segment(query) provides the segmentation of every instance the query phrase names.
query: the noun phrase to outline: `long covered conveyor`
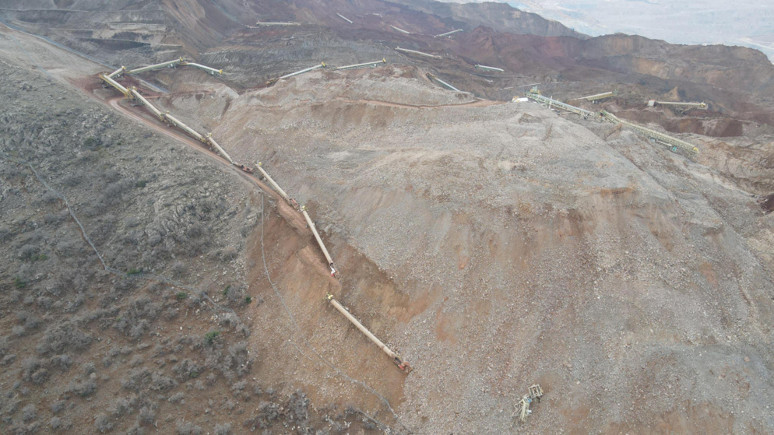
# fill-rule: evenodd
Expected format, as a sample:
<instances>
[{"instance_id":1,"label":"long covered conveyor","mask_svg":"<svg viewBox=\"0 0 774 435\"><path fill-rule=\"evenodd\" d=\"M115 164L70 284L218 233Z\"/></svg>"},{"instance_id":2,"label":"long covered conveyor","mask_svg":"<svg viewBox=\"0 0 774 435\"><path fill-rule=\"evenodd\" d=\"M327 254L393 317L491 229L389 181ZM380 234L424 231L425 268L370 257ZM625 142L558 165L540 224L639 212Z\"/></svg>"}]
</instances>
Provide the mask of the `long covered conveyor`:
<instances>
[{"instance_id":1,"label":"long covered conveyor","mask_svg":"<svg viewBox=\"0 0 774 435\"><path fill-rule=\"evenodd\" d=\"M430 79L435 81L442 85L443 86L453 91L459 92L463 92L462 91L450 84L434 75L435 74L428 73L427 75Z\"/></svg>"},{"instance_id":2,"label":"long covered conveyor","mask_svg":"<svg viewBox=\"0 0 774 435\"><path fill-rule=\"evenodd\" d=\"M314 223L306 210L305 206L301 206L301 211L317 242L326 259L331 270L331 275L334 276L336 272L335 271L334 264L332 258L322 240L318 232Z\"/></svg>"},{"instance_id":3,"label":"long covered conveyor","mask_svg":"<svg viewBox=\"0 0 774 435\"><path fill-rule=\"evenodd\" d=\"M102 80L126 96L131 98L131 94L128 89L113 79L109 77L104 74L99 74L100 79Z\"/></svg>"},{"instance_id":4,"label":"long covered conveyor","mask_svg":"<svg viewBox=\"0 0 774 435\"><path fill-rule=\"evenodd\" d=\"M146 66L133 69L126 72L129 74L137 74L143 72L150 71L167 67L173 67L179 64L184 64L185 60L181 57L174 60Z\"/></svg>"},{"instance_id":5,"label":"long covered conveyor","mask_svg":"<svg viewBox=\"0 0 774 435\"><path fill-rule=\"evenodd\" d=\"M262 166L262 162L258 162L257 167L259 171L263 176L270 184L280 195L284 199L290 203L292 200L287 194L269 174L264 170Z\"/></svg>"},{"instance_id":6,"label":"long covered conveyor","mask_svg":"<svg viewBox=\"0 0 774 435\"><path fill-rule=\"evenodd\" d=\"M308 72L316 70L316 69L325 68L326 66L325 62L321 62L320 64L307 68L301 70L286 74L278 78L280 79L284 79L288 78Z\"/></svg>"},{"instance_id":7,"label":"long covered conveyor","mask_svg":"<svg viewBox=\"0 0 774 435\"><path fill-rule=\"evenodd\" d=\"M623 120L606 111L602 111L602 116L609 121L627 126L640 133L661 143L672 146L674 151L679 149L691 155L697 154L699 150L695 145L668 135L639 125L629 121Z\"/></svg>"},{"instance_id":8,"label":"long covered conveyor","mask_svg":"<svg viewBox=\"0 0 774 435\"><path fill-rule=\"evenodd\" d=\"M145 106L158 118L163 121L165 121L165 115L154 106L133 87L129 90L133 96Z\"/></svg>"},{"instance_id":9,"label":"long covered conveyor","mask_svg":"<svg viewBox=\"0 0 774 435\"><path fill-rule=\"evenodd\" d=\"M173 116L168 113L164 113L164 117L171 123L184 131L194 138L204 143L208 143L208 141L200 134Z\"/></svg>"},{"instance_id":10,"label":"long covered conveyor","mask_svg":"<svg viewBox=\"0 0 774 435\"><path fill-rule=\"evenodd\" d=\"M224 74L222 69L217 69L204 65L196 63L190 62L183 62L180 64L185 65L187 65L195 67L203 70L213 75L217 75L216 74L220 75Z\"/></svg>"},{"instance_id":11,"label":"long covered conveyor","mask_svg":"<svg viewBox=\"0 0 774 435\"><path fill-rule=\"evenodd\" d=\"M407 373L411 371L411 367L407 362L403 361L401 357L387 346L364 326L342 305L333 297L333 295L328 294L325 299L338 311L343 315L359 330L371 341L379 347L384 353L388 355L395 364L403 371Z\"/></svg>"},{"instance_id":12,"label":"long covered conveyor","mask_svg":"<svg viewBox=\"0 0 774 435\"><path fill-rule=\"evenodd\" d=\"M706 103L702 102L672 102L664 101L648 100L648 107L653 107L657 105L675 107L679 108L683 108L686 110L696 108L694 109L707 110L708 107Z\"/></svg>"},{"instance_id":13,"label":"long covered conveyor","mask_svg":"<svg viewBox=\"0 0 774 435\"><path fill-rule=\"evenodd\" d=\"M342 70L359 68L364 67L377 67L375 66L381 63L386 63L386 58L383 58L382 60L363 63L343 66L336 67L335 70Z\"/></svg>"},{"instance_id":14,"label":"long covered conveyor","mask_svg":"<svg viewBox=\"0 0 774 435\"><path fill-rule=\"evenodd\" d=\"M593 117L596 113L574 106L565 103L542 95L536 89L532 89L527 93L527 97L541 103L547 104L548 108L555 107L580 115L585 118Z\"/></svg>"},{"instance_id":15,"label":"long covered conveyor","mask_svg":"<svg viewBox=\"0 0 774 435\"><path fill-rule=\"evenodd\" d=\"M235 164L234 162L228 153L212 138L212 134L210 133L206 136L205 140L220 154L233 165Z\"/></svg>"},{"instance_id":16,"label":"long covered conveyor","mask_svg":"<svg viewBox=\"0 0 774 435\"><path fill-rule=\"evenodd\" d=\"M408 54L420 55L421 56L437 59L441 59L443 57L436 55L427 53L415 50L407 49L399 47L396 47L395 50L401 52Z\"/></svg>"}]
</instances>

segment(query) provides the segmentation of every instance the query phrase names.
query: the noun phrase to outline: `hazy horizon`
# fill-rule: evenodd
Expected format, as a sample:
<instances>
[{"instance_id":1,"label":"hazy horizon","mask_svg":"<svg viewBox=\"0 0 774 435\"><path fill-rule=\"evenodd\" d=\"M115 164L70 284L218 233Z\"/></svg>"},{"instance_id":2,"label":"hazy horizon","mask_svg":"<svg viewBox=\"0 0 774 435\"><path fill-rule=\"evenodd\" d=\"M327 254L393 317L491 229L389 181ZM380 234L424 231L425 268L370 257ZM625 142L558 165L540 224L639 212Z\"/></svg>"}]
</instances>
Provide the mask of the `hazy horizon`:
<instances>
[{"instance_id":1,"label":"hazy horizon","mask_svg":"<svg viewBox=\"0 0 774 435\"><path fill-rule=\"evenodd\" d=\"M593 36L616 33L634 34L678 44L717 44L747 46L762 51L770 60L774 59L774 4L752 0L740 0L732 3L718 0L705 0L690 2L675 2L660 0L609 0L603 1L581 0L487 0L509 4L518 9L539 14L545 18L555 20L579 32ZM439 0L444 2L467 3L480 3L484 0Z\"/></svg>"}]
</instances>

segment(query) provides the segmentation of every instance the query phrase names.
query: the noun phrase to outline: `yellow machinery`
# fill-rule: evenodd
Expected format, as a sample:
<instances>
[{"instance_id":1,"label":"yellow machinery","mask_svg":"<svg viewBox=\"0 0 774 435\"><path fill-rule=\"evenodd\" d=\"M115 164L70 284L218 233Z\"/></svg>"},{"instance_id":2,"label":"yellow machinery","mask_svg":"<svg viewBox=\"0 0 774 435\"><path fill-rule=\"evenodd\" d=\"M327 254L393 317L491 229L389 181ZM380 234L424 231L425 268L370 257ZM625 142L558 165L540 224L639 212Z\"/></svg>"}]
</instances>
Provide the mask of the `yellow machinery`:
<instances>
[{"instance_id":1,"label":"yellow machinery","mask_svg":"<svg viewBox=\"0 0 774 435\"><path fill-rule=\"evenodd\" d=\"M524 395L517 405L517 411L520 422L525 422L527 417L531 414L530 406L534 400L535 401L540 402L540 400L543 395L543 390L539 384L535 384L530 386L528 390L528 394Z\"/></svg>"}]
</instances>

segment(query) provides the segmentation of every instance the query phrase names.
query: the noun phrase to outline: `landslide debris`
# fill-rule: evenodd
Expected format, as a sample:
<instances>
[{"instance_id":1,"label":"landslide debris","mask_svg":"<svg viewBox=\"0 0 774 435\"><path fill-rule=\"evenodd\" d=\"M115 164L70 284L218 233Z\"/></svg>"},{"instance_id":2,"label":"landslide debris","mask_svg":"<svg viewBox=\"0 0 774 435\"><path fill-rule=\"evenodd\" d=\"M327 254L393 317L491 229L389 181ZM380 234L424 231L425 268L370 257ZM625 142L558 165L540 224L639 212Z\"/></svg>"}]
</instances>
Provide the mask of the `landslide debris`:
<instances>
[{"instance_id":1,"label":"landslide debris","mask_svg":"<svg viewBox=\"0 0 774 435\"><path fill-rule=\"evenodd\" d=\"M728 175L702 162L693 162L613 125L574 119L530 103L482 105L456 103L454 95L421 80L408 69L385 67L339 74L314 72L237 96L219 116L216 132L230 147L228 151L245 161L261 159L277 180L301 202L311 205L340 268L343 289L355 311L378 325L387 325L385 333L415 368L405 383L399 414L410 430L463 432L485 427L502 433L514 430L513 407L525 385L539 382L547 392L528 429L545 432L558 427L583 427L593 431L644 430L663 417L665 430L708 425L765 430L774 424L765 407L774 389L770 382L773 257L765 242L774 236L774 221ZM343 246L352 246L385 274L390 288L351 277L361 266ZM403 105L409 88L421 88L437 102L435 107ZM197 114L207 123L210 103L203 99ZM771 172L759 163L757 181L764 182ZM410 300L408 306L398 305L392 289Z\"/></svg>"}]
</instances>

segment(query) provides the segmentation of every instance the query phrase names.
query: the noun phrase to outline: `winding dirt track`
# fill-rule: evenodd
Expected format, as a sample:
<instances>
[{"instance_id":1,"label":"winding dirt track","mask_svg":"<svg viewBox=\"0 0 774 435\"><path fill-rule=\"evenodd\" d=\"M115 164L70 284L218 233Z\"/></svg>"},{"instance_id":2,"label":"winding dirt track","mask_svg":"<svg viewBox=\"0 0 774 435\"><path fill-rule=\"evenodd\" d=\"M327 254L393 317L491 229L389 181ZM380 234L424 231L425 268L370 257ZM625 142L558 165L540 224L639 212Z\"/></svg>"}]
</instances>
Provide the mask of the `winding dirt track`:
<instances>
[{"instance_id":1,"label":"winding dirt track","mask_svg":"<svg viewBox=\"0 0 774 435\"><path fill-rule=\"evenodd\" d=\"M86 89L80 88L87 94L98 101L105 103L123 115L143 124L148 127L194 149L208 158L224 166L221 169L237 174L246 185L257 186L276 201L278 211L282 217L286 219L291 226L304 235L312 235L306 227L306 223L301 213L294 209L281 198L279 194L257 178L238 169L223 158L205 148L202 144L178 131L145 117L130 109L120 104L124 97L115 97L105 101Z\"/></svg>"}]
</instances>

